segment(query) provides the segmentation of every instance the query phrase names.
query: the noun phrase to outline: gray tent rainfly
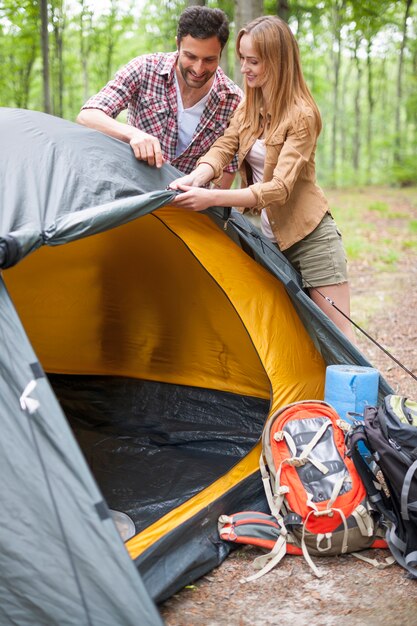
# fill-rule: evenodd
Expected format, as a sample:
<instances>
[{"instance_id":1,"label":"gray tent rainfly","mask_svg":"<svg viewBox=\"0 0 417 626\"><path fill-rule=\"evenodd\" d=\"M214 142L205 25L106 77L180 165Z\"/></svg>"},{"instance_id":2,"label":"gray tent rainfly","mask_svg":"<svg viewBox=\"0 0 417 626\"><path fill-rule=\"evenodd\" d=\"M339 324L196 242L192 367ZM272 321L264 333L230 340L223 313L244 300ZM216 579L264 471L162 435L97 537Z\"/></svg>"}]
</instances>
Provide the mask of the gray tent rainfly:
<instances>
[{"instance_id":1,"label":"gray tent rainfly","mask_svg":"<svg viewBox=\"0 0 417 626\"><path fill-rule=\"evenodd\" d=\"M147 625L162 623L153 602L162 600L220 563L231 549L217 535L217 516L245 509L266 509L258 468L259 440L266 417L278 406L299 399L322 398L326 363L369 364L302 291L297 275L258 230L236 212L218 208L199 215L168 206L174 195L166 186L179 174L169 164L158 170L136 161L129 146L98 132L41 113L15 109L0 109L0 343L0 392L2 505L0 516L0 624ZM391 390L381 378L380 396Z\"/></svg>"}]
</instances>

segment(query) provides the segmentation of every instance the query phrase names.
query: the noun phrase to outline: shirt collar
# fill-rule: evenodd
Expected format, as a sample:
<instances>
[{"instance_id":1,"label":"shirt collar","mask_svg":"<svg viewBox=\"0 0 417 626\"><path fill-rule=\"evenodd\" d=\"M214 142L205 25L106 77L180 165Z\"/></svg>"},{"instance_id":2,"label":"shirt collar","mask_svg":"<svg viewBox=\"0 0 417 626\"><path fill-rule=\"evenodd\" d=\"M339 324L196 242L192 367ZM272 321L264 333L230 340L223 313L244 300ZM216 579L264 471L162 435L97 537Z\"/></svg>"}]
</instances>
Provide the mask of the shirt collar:
<instances>
[{"instance_id":1,"label":"shirt collar","mask_svg":"<svg viewBox=\"0 0 417 626\"><path fill-rule=\"evenodd\" d=\"M174 76L175 68L178 57L178 51L172 53L168 53L162 57L162 58L156 69L157 73L162 76L167 76L170 81L174 81Z\"/></svg>"}]
</instances>

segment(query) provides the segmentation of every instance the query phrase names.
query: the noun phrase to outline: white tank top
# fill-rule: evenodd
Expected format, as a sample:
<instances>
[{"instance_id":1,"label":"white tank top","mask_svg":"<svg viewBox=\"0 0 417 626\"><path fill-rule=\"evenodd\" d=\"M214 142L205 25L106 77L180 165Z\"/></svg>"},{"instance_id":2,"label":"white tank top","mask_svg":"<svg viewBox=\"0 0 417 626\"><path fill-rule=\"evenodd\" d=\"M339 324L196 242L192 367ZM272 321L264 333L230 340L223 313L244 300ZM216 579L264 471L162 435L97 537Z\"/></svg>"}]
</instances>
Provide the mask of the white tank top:
<instances>
[{"instance_id":1,"label":"white tank top","mask_svg":"<svg viewBox=\"0 0 417 626\"><path fill-rule=\"evenodd\" d=\"M246 157L246 159L251 166L253 177L253 182L262 182L263 178L264 166L266 150L264 140L260 139L257 139ZM276 239L272 231L268 218L266 210L262 208L261 215L261 229L263 234L269 239L276 243Z\"/></svg>"},{"instance_id":2,"label":"white tank top","mask_svg":"<svg viewBox=\"0 0 417 626\"><path fill-rule=\"evenodd\" d=\"M178 140L176 148L176 157L183 153L190 143L202 115L210 94L211 89L203 98L190 108L184 109L178 82L176 75L175 77L175 81L177 96L177 112L178 134Z\"/></svg>"}]
</instances>

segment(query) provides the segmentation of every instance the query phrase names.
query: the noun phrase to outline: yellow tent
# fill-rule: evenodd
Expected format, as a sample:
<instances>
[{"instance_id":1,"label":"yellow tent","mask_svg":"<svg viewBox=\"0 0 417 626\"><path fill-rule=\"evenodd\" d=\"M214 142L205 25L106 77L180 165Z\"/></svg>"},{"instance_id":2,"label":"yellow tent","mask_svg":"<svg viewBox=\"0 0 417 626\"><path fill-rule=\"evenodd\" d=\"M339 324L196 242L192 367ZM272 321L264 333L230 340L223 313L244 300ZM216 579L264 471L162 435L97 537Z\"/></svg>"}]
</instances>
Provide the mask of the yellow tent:
<instances>
[{"instance_id":1,"label":"yellow tent","mask_svg":"<svg viewBox=\"0 0 417 626\"><path fill-rule=\"evenodd\" d=\"M165 188L178 173L169 165L157 170L135 160L129 146L100 133L37 112L0 111L0 126L6 149L0 155L0 169L6 179L0 221L0 311L2 340L0 392L5 432L14 431L16 444L5 446L3 469L14 485L3 508L14 512L24 534L32 531L30 545L63 559L66 546L71 548L74 580L98 581L106 574L94 542L102 537L102 556L115 562L112 532L106 524L111 516L151 596L160 601L220 563L232 548L217 536L218 515L248 509L267 510L258 468L260 438L267 416L281 406L298 400L323 398L326 363L367 363L300 288L299 278L280 253L242 216L227 209L212 209L204 214L183 211L168 205L175 192ZM26 567L15 580L22 581L10 598L10 616L31 584L45 614L57 622L53 568L45 568L41 577ZM15 526L4 533L4 546L15 545L15 557L7 562L6 571L25 561L27 548L16 544ZM29 499L35 525L24 524ZM97 502L99 492L107 504Z\"/></svg>"},{"instance_id":2,"label":"yellow tent","mask_svg":"<svg viewBox=\"0 0 417 626\"><path fill-rule=\"evenodd\" d=\"M102 490L111 509L128 513L138 531L126 544L134 560L157 541L220 500L225 494L250 477L258 479L259 437L268 414L283 405L298 400L323 397L325 364L300 320L281 282L249 256L207 215L186 212L167 206L128 224L57 248L43 248L7 272L6 283L42 366L51 376L52 384L86 456ZM164 408L141 423L138 384L145 395L152 393L151 382L159 383L158 392ZM175 429L162 444L163 463L158 452L155 470L150 468L155 450L160 444L149 433ZM117 406L110 410L105 404L116 397L109 393L109 380L119 386ZM138 467L131 473L132 457L143 454L148 447L148 459L138 459ZM152 514L152 504L147 504L145 517L139 501L155 499L156 514ZM148 484L136 485L144 462ZM159 480L163 483L162 493L176 494L160 502ZM137 439L148 436L148 442L137 445ZM253 406L256 418L248 429ZM188 400L181 415L182 396ZM216 447L225 456L220 463ZM231 450L224 453L225 438ZM207 414L207 421L201 422L201 414ZM132 402L136 421L132 424ZM139 381L127 388L126 382ZM128 491L134 502L125 498Z\"/></svg>"}]
</instances>

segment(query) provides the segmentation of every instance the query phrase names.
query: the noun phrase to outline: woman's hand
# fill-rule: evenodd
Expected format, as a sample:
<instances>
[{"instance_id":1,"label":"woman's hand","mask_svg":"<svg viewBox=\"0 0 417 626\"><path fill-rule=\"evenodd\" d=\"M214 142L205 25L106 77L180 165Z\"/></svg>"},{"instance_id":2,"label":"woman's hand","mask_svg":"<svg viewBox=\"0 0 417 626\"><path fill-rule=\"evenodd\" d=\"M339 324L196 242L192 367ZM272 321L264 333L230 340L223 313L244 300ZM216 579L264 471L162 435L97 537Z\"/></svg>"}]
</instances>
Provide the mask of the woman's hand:
<instances>
[{"instance_id":1,"label":"woman's hand","mask_svg":"<svg viewBox=\"0 0 417 626\"><path fill-rule=\"evenodd\" d=\"M198 187L194 187L184 184L178 184L176 188L184 192L185 193L178 194L169 204L193 211L202 211L215 204L215 201L213 195L216 193L212 190ZM176 180L180 181L183 179L178 179Z\"/></svg>"},{"instance_id":2,"label":"woman's hand","mask_svg":"<svg viewBox=\"0 0 417 626\"><path fill-rule=\"evenodd\" d=\"M212 179L214 175L214 170L209 164L203 163L198 165L196 169L189 174L174 180L169 185L170 188L175 189L180 189L182 185L194 187L199 187L203 186L207 183Z\"/></svg>"}]
</instances>

